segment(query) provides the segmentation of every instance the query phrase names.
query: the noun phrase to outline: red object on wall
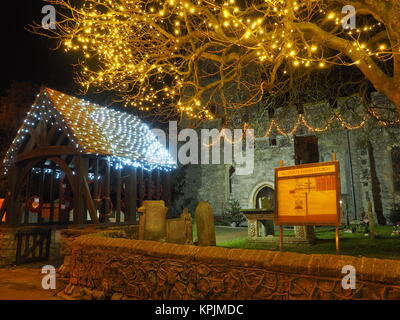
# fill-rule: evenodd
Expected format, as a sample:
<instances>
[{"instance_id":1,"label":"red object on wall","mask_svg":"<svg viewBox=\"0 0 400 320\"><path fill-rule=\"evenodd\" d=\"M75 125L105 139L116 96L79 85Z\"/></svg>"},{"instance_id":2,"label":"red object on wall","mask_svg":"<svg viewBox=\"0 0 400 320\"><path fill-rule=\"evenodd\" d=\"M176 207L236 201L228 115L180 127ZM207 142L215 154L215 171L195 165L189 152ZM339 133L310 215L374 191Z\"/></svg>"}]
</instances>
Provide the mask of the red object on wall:
<instances>
[{"instance_id":1,"label":"red object on wall","mask_svg":"<svg viewBox=\"0 0 400 320\"><path fill-rule=\"evenodd\" d=\"M41 200L39 196L31 196L27 201L27 206L31 212L40 212L41 209L43 205L43 201Z\"/></svg>"}]
</instances>

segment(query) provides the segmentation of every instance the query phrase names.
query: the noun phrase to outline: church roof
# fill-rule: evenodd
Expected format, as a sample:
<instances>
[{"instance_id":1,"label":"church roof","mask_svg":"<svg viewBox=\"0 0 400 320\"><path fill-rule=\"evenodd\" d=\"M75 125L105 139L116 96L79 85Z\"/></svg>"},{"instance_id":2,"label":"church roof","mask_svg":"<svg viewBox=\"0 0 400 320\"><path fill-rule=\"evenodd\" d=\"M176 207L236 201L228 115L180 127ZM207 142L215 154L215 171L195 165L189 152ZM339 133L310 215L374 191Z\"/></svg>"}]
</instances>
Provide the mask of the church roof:
<instances>
[{"instance_id":1,"label":"church roof","mask_svg":"<svg viewBox=\"0 0 400 320\"><path fill-rule=\"evenodd\" d=\"M5 158L3 165L7 166L12 163L12 159L18 152L22 143L28 133L29 126L36 126L39 120L51 121L66 133L75 147L84 154L89 154L109 156L111 160L117 163L144 167L149 170L156 168L169 170L175 168L175 162L164 146L156 138L147 125L136 116L92 103L45 87L41 92L28 114Z\"/></svg>"}]
</instances>

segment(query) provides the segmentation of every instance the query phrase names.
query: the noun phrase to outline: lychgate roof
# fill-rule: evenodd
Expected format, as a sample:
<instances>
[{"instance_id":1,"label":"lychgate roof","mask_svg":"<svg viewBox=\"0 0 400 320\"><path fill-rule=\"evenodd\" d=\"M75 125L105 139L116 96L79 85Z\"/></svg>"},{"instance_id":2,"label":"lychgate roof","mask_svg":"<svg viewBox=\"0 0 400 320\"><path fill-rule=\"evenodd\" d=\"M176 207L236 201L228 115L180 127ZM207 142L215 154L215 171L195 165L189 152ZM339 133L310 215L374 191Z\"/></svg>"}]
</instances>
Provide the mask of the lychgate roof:
<instances>
[{"instance_id":1,"label":"lychgate roof","mask_svg":"<svg viewBox=\"0 0 400 320\"><path fill-rule=\"evenodd\" d=\"M46 87L41 92L28 114L5 158L3 165L7 166L12 163L13 157L18 154L19 148L28 133L29 126L33 126L42 120L51 121L65 131L76 148L84 154L92 154L109 156L111 160L117 163L140 166L150 170L155 168L170 169L175 168L175 162L164 146L159 143L156 137L147 126L136 116L97 105L88 101L64 94Z\"/></svg>"}]
</instances>

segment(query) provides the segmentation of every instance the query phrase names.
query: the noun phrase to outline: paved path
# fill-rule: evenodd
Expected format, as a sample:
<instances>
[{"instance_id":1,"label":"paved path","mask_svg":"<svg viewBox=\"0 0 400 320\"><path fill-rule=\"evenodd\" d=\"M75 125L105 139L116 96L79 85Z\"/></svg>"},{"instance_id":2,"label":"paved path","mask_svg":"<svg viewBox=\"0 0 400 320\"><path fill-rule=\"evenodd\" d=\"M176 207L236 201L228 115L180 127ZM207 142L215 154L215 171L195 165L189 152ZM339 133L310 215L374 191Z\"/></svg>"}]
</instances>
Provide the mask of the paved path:
<instances>
[{"instance_id":1,"label":"paved path","mask_svg":"<svg viewBox=\"0 0 400 320\"><path fill-rule=\"evenodd\" d=\"M41 283L43 275L41 273L41 266L30 266L24 267L0 268L0 300L60 300L62 299L54 295L59 291L57 290L46 290L42 289Z\"/></svg>"}]
</instances>

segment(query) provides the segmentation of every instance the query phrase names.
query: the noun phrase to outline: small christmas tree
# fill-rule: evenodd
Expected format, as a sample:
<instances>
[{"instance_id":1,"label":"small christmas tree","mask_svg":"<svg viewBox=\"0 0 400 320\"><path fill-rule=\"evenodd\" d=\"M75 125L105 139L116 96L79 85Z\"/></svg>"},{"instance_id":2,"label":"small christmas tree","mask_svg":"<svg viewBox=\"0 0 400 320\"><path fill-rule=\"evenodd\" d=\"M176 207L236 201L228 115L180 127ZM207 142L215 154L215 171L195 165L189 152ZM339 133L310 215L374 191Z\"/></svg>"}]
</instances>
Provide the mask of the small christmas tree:
<instances>
[{"instance_id":1,"label":"small christmas tree","mask_svg":"<svg viewBox=\"0 0 400 320\"><path fill-rule=\"evenodd\" d=\"M236 223L236 225L238 225L246 220L245 219L245 218L241 211L241 207L239 202L237 200L232 197L230 197L227 205L224 212L224 220L230 223Z\"/></svg>"}]
</instances>

